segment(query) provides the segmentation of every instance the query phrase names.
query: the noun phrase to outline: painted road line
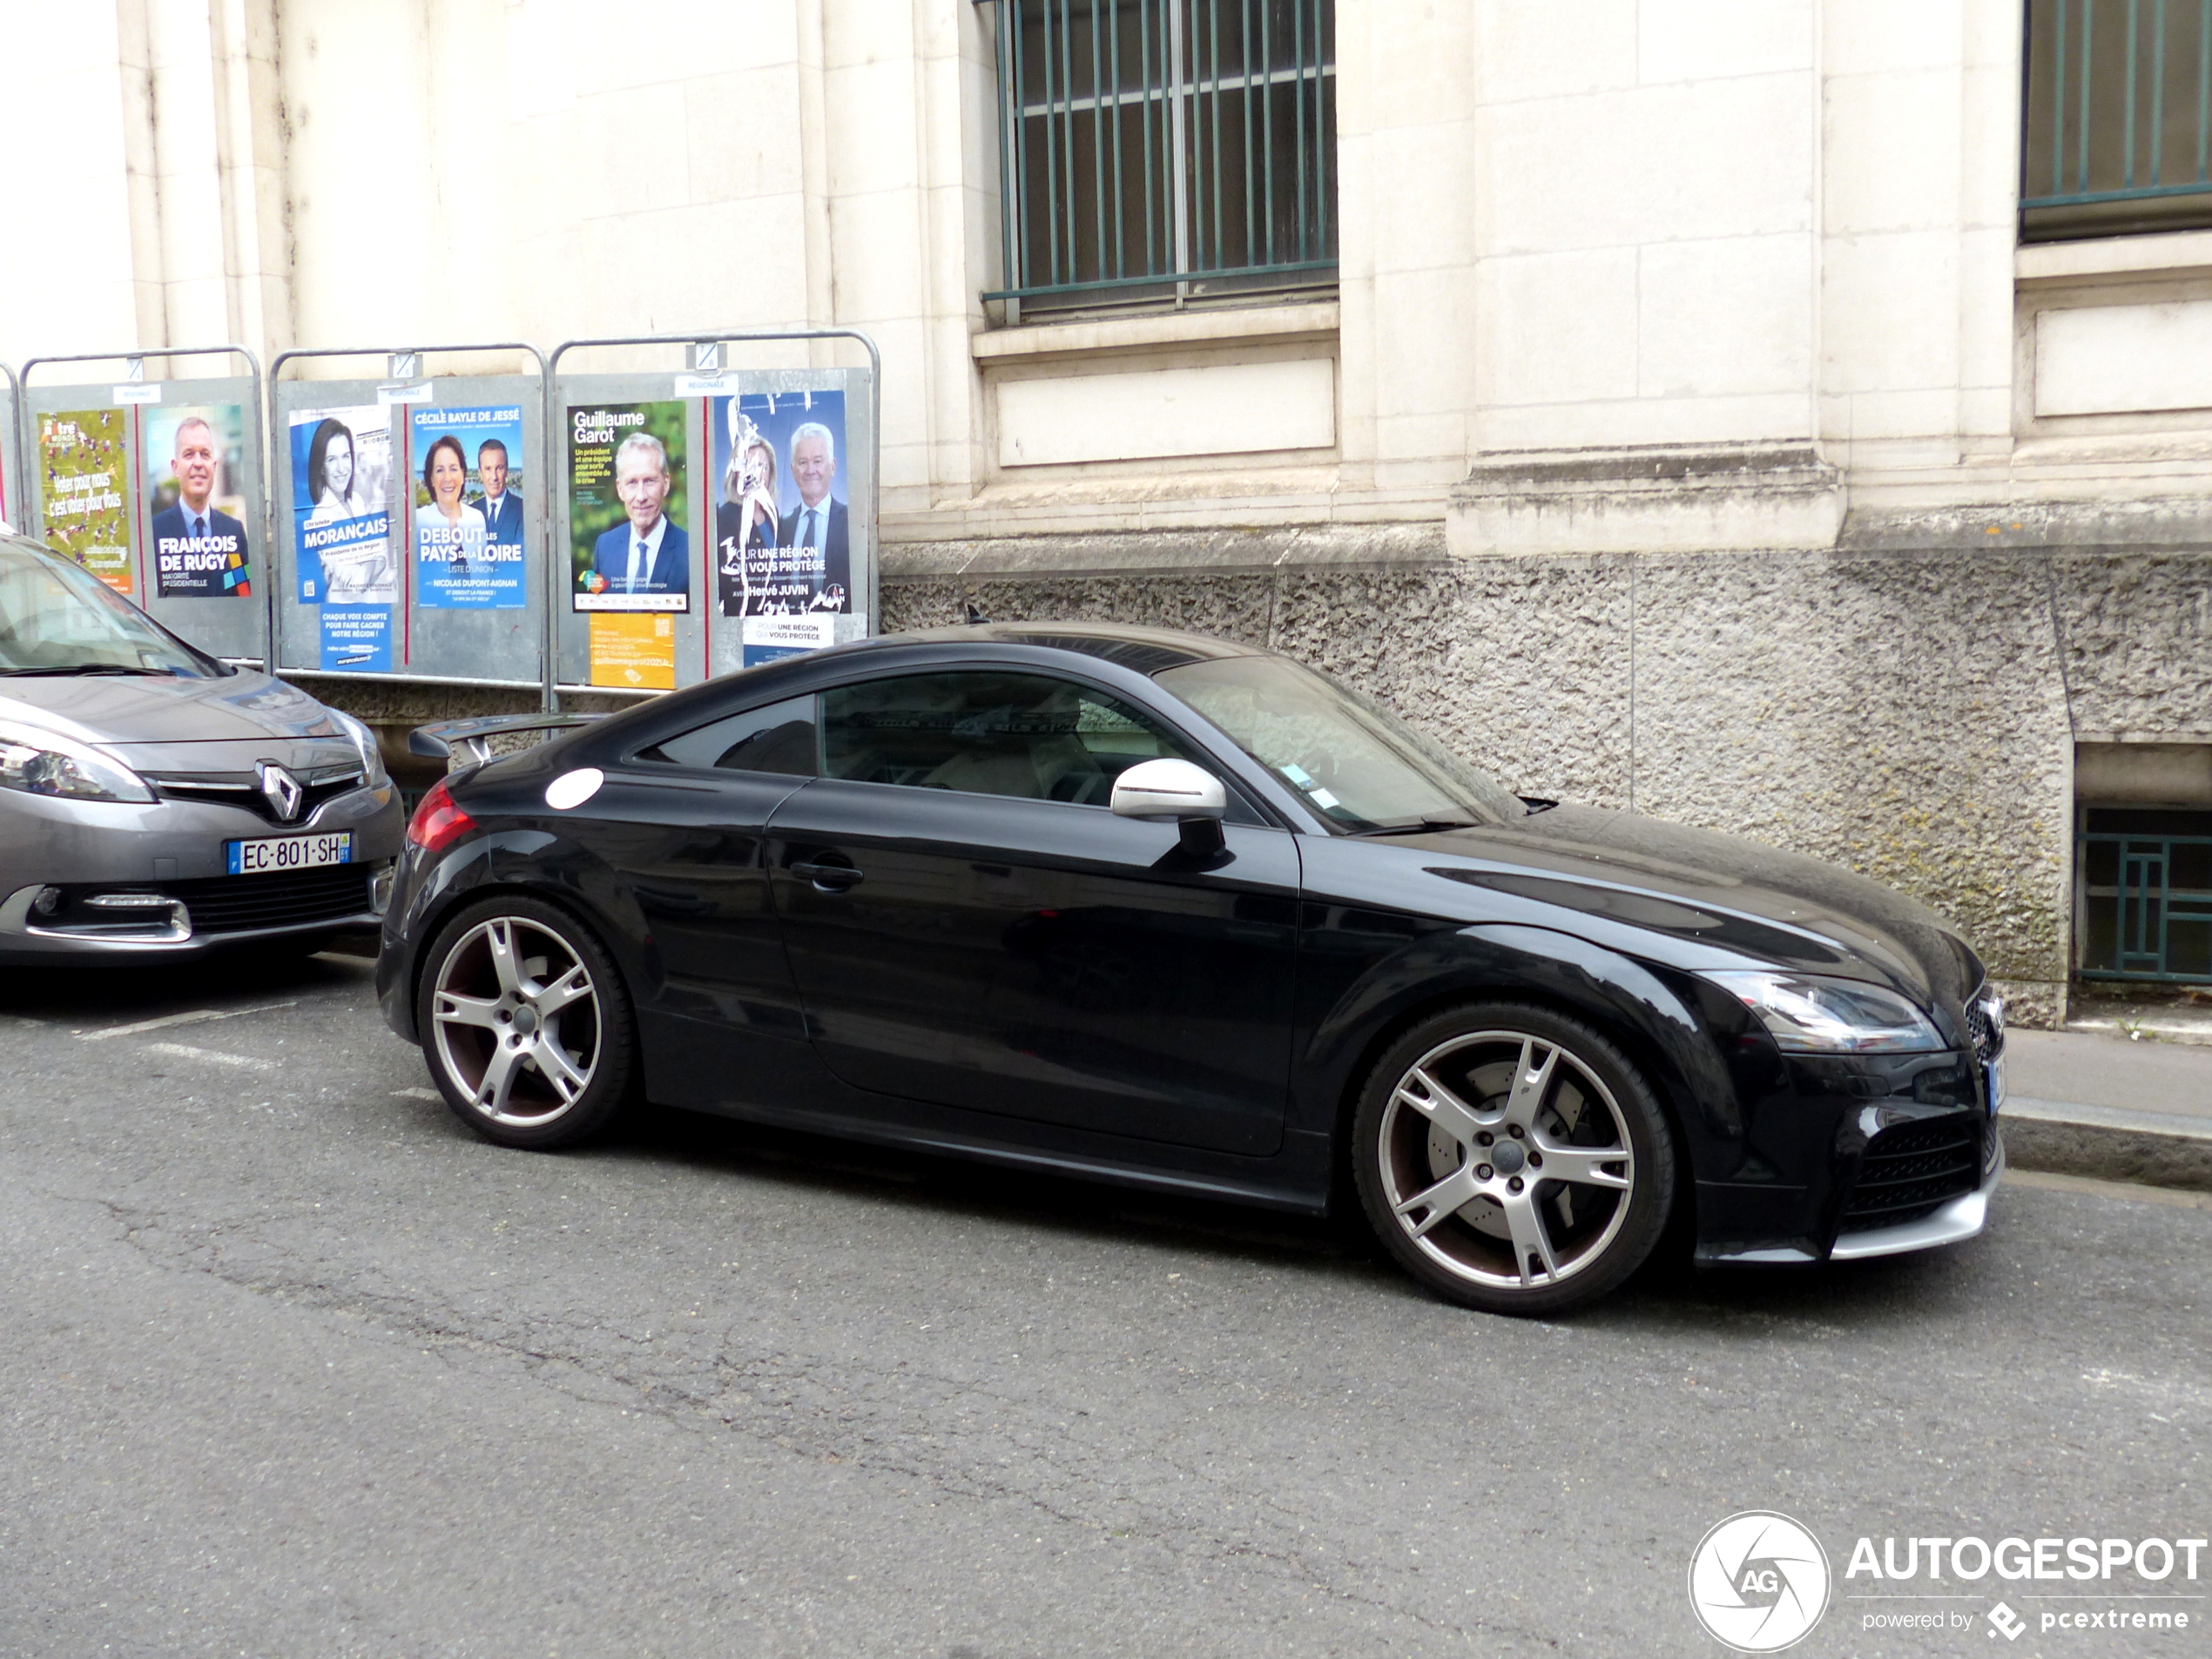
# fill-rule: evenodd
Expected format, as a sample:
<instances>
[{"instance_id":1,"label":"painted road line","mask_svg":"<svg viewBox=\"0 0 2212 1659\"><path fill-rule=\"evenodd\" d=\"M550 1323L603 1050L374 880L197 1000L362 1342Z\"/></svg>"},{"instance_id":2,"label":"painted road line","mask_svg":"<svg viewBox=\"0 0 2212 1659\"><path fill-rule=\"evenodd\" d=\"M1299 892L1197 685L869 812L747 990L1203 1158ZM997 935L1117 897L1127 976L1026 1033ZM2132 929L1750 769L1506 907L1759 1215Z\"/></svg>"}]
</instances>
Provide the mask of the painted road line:
<instances>
[{"instance_id":1,"label":"painted road line","mask_svg":"<svg viewBox=\"0 0 2212 1659\"><path fill-rule=\"evenodd\" d=\"M393 1097L436 1102L443 1098L435 1090L428 1088L412 1087L392 1091Z\"/></svg>"},{"instance_id":2,"label":"painted road line","mask_svg":"<svg viewBox=\"0 0 2212 1659\"><path fill-rule=\"evenodd\" d=\"M81 1040L97 1040L137 1035L185 1024L219 1020L293 1008L298 1005L295 999L275 1003L234 1009L201 1009L171 1015L124 1025L74 1033Z\"/></svg>"},{"instance_id":3,"label":"painted road line","mask_svg":"<svg viewBox=\"0 0 2212 1659\"><path fill-rule=\"evenodd\" d=\"M264 1058L231 1054L176 1042L155 1042L146 1045L148 1052L208 1062L243 1069L265 1071L275 1069L275 1062Z\"/></svg>"}]
</instances>

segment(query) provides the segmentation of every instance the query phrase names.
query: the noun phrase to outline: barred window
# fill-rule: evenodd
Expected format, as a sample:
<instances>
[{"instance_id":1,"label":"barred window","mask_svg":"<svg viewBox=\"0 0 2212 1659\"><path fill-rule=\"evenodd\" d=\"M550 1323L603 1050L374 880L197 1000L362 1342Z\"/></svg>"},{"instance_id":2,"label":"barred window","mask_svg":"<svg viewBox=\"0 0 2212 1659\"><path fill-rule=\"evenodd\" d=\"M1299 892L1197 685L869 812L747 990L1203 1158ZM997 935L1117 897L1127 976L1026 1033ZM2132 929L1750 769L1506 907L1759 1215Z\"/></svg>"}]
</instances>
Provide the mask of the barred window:
<instances>
[{"instance_id":1,"label":"barred window","mask_svg":"<svg viewBox=\"0 0 2212 1659\"><path fill-rule=\"evenodd\" d=\"M1259 290L1333 287L1337 270L1334 0L996 0L1005 286L982 297L1006 304L1009 322L1028 312L1222 297Z\"/></svg>"},{"instance_id":2,"label":"barred window","mask_svg":"<svg viewBox=\"0 0 2212 1659\"><path fill-rule=\"evenodd\" d=\"M2021 216L2021 239L2033 241L2212 226L2212 0L2028 0Z\"/></svg>"}]
</instances>

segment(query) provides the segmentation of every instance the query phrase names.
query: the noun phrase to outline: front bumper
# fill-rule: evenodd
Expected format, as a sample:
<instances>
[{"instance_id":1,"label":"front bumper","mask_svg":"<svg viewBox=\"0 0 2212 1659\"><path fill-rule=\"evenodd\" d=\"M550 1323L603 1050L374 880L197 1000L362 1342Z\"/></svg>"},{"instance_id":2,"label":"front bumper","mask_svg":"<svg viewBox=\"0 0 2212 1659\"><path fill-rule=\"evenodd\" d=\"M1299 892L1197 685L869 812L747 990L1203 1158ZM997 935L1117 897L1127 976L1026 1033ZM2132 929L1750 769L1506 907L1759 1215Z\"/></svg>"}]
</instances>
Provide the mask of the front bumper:
<instances>
[{"instance_id":1,"label":"front bumper","mask_svg":"<svg viewBox=\"0 0 2212 1659\"><path fill-rule=\"evenodd\" d=\"M1894 1226L1839 1235L1830 1251L1830 1260L1849 1260L1908 1252L1961 1242L1978 1236L1986 1227L1988 1201L2000 1180L2006 1163L2001 1134L1993 1118L1987 1126L1988 1147L1981 1184L1974 1190L1957 1197L1925 1217Z\"/></svg>"},{"instance_id":2,"label":"front bumper","mask_svg":"<svg viewBox=\"0 0 2212 1659\"><path fill-rule=\"evenodd\" d=\"M388 785L355 789L327 802L300 824L277 826L243 807L165 799L150 804L81 802L0 791L0 964L175 961L230 947L377 925L404 830L398 791ZM320 871L231 877L226 873L226 841L336 831L353 833L353 862ZM55 890L42 914L41 896Z\"/></svg>"}]
</instances>

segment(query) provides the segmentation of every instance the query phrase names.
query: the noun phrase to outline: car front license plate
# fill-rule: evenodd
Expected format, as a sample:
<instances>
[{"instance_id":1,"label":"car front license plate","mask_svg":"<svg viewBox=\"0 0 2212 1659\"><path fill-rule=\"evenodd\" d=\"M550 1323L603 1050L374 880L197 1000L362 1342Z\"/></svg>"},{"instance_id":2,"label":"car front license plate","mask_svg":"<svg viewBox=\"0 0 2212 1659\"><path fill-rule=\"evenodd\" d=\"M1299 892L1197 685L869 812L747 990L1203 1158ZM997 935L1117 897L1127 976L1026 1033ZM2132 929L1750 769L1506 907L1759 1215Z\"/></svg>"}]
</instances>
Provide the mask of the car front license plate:
<instances>
[{"instance_id":1,"label":"car front license plate","mask_svg":"<svg viewBox=\"0 0 2212 1659\"><path fill-rule=\"evenodd\" d=\"M293 871L342 865L352 862L351 831L321 834L232 841L226 843L227 872L233 875Z\"/></svg>"},{"instance_id":2,"label":"car front license plate","mask_svg":"<svg viewBox=\"0 0 2212 1659\"><path fill-rule=\"evenodd\" d=\"M2000 1109L2006 1091L2003 1058L2001 1055L1987 1062L1986 1068L1989 1113L1993 1116Z\"/></svg>"}]
</instances>

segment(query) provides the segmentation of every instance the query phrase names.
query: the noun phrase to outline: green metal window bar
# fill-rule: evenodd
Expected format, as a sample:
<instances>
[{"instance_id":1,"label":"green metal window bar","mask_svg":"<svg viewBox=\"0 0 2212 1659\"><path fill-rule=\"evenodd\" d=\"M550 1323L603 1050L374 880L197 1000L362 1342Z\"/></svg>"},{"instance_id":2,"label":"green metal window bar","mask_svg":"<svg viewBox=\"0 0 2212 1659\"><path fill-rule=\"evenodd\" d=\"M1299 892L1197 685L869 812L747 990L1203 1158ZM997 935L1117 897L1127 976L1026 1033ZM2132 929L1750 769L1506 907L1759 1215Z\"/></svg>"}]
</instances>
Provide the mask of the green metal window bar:
<instances>
[{"instance_id":1,"label":"green metal window bar","mask_svg":"<svg viewBox=\"0 0 2212 1659\"><path fill-rule=\"evenodd\" d=\"M2020 220L2026 241L2181 229L2212 225L2212 0L2028 0Z\"/></svg>"},{"instance_id":2,"label":"green metal window bar","mask_svg":"<svg viewBox=\"0 0 2212 1659\"><path fill-rule=\"evenodd\" d=\"M1326 285L1337 270L1334 0L996 0L1005 287L984 293L1017 320L1022 305L1057 307L1200 296L1247 289Z\"/></svg>"},{"instance_id":3,"label":"green metal window bar","mask_svg":"<svg viewBox=\"0 0 2212 1659\"><path fill-rule=\"evenodd\" d=\"M2086 833L2080 837L2083 914L2081 978L2212 984L2212 836Z\"/></svg>"}]
</instances>

